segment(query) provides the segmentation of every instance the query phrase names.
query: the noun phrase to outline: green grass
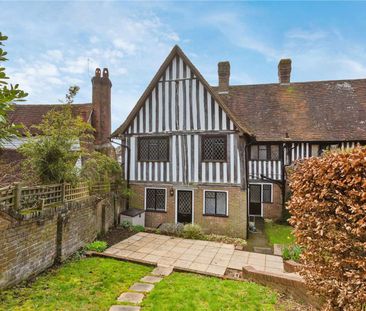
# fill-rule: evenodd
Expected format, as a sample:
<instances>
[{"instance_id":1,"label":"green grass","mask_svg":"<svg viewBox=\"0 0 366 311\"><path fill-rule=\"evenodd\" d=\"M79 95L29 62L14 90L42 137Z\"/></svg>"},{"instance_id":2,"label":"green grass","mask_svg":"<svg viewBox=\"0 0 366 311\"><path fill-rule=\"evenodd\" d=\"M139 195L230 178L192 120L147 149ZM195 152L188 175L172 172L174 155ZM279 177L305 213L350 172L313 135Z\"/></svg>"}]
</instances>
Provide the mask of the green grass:
<instances>
[{"instance_id":1,"label":"green grass","mask_svg":"<svg viewBox=\"0 0 366 311\"><path fill-rule=\"evenodd\" d=\"M66 311L79 310L108 310L111 305L116 304L116 299L122 292L127 290L132 284L150 272L152 268L140 265L104 258L87 258L79 260L71 261L66 263L60 268L51 270L40 276L32 283L28 286L16 288L0 292L0 310L20 310L24 311L31 310L61 310Z\"/></svg>"},{"instance_id":2,"label":"green grass","mask_svg":"<svg viewBox=\"0 0 366 311\"><path fill-rule=\"evenodd\" d=\"M267 236L268 240L271 245L276 244L283 244L287 245L292 244L294 243L295 239L292 233L292 227L288 225L284 225L278 224L271 222L266 222L265 225L265 232Z\"/></svg>"},{"instance_id":3,"label":"green grass","mask_svg":"<svg viewBox=\"0 0 366 311\"><path fill-rule=\"evenodd\" d=\"M250 311L259 310L279 310L276 308L277 300L277 294L270 289L254 283L229 280L224 280L217 278L197 275L186 273L173 273L158 284L143 302L143 311L166 311L171 310L182 311L203 310L201 311L244 310Z\"/></svg>"}]
</instances>

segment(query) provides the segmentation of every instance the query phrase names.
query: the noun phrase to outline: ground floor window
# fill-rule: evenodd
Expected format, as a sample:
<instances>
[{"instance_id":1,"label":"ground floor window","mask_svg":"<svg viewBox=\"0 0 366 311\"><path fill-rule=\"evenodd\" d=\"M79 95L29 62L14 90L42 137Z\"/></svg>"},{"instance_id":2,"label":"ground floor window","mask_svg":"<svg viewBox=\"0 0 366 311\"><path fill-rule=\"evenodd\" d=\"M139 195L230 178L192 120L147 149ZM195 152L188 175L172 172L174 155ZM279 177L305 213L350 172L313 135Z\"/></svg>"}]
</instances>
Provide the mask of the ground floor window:
<instances>
[{"instance_id":1,"label":"ground floor window","mask_svg":"<svg viewBox=\"0 0 366 311\"><path fill-rule=\"evenodd\" d=\"M157 211L165 211L166 209L166 189L156 188L146 188L145 193L145 208L146 210Z\"/></svg>"},{"instance_id":2,"label":"ground floor window","mask_svg":"<svg viewBox=\"0 0 366 311\"><path fill-rule=\"evenodd\" d=\"M204 214L206 215L223 216L227 216L228 214L227 192L223 191L204 191Z\"/></svg>"}]
</instances>

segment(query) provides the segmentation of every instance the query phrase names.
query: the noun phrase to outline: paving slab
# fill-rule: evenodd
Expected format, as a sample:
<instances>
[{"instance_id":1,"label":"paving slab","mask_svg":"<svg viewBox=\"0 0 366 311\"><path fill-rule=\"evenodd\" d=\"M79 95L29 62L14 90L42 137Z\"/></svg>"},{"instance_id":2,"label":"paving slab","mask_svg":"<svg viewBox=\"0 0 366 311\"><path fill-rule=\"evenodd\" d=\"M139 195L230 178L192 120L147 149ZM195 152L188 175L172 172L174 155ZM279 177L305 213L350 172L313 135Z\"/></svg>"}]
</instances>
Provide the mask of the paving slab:
<instances>
[{"instance_id":1,"label":"paving slab","mask_svg":"<svg viewBox=\"0 0 366 311\"><path fill-rule=\"evenodd\" d=\"M109 311L139 311L142 309L138 306L134 306L122 305L114 305L110 307Z\"/></svg>"},{"instance_id":2,"label":"paving slab","mask_svg":"<svg viewBox=\"0 0 366 311\"><path fill-rule=\"evenodd\" d=\"M140 293L130 292L125 292L120 295L117 300L121 302L131 303L136 304L140 304L142 301L144 297L144 294Z\"/></svg>"},{"instance_id":3,"label":"paving slab","mask_svg":"<svg viewBox=\"0 0 366 311\"><path fill-rule=\"evenodd\" d=\"M171 274L173 270L173 267L167 267L159 266L153 270L151 274L155 276L167 276Z\"/></svg>"},{"instance_id":4,"label":"paving slab","mask_svg":"<svg viewBox=\"0 0 366 311\"><path fill-rule=\"evenodd\" d=\"M140 281L142 282L149 283L156 283L160 282L163 278L155 276L146 276L142 278L141 279Z\"/></svg>"},{"instance_id":5,"label":"paving slab","mask_svg":"<svg viewBox=\"0 0 366 311\"><path fill-rule=\"evenodd\" d=\"M151 291L154 287L154 285L153 284L143 283L134 283L129 289L129 290L139 292L146 293Z\"/></svg>"},{"instance_id":6,"label":"paving slab","mask_svg":"<svg viewBox=\"0 0 366 311\"><path fill-rule=\"evenodd\" d=\"M138 233L114 245L105 251L106 254L115 255L130 260L138 262L142 261L159 266L151 275L158 276L163 276L171 274L173 267L184 270L195 271L201 273L213 274L221 272L220 276L223 276L226 268L229 268L241 270L244 265L252 266L259 270L266 270L270 271L283 272L283 262L282 257L245 251L235 250L234 245L221 243L210 241L192 240L147 233ZM210 266L219 266L224 268L215 268ZM163 267L168 271L162 272Z\"/></svg>"}]
</instances>

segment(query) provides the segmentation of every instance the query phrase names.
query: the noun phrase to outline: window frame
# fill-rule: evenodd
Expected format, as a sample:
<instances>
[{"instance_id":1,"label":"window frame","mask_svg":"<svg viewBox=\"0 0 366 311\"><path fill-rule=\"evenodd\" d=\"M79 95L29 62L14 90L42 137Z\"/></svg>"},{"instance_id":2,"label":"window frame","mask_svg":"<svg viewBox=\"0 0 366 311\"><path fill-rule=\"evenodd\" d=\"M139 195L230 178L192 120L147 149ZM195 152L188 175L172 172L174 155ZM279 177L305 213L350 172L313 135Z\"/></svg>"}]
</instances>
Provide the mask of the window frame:
<instances>
[{"instance_id":1,"label":"window frame","mask_svg":"<svg viewBox=\"0 0 366 311\"><path fill-rule=\"evenodd\" d=\"M227 146L228 142L227 135L225 134L217 134L211 135L213 134L209 134L205 135L201 135L201 162L208 163L226 163L228 160L228 150ZM224 144L225 152L224 150L225 155L225 159L220 160L216 160L208 159L209 160L204 159L204 141L212 138L212 139L217 138L224 138Z\"/></svg>"},{"instance_id":2,"label":"window frame","mask_svg":"<svg viewBox=\"0 0 366 311\"><path fill-rule=\"evenodd\" d=\"M170 137L168 136L139 136L141 137L137 137L137 148L136 152L137 158L137 162L150 162L163 163L170 162L170 153L171 155L170 146ZM167 158L163 160L141 160L140 155L140 146L141 140L145 140L152 139L165 139L167 142Z\"/></svg>"},{"instance_id":3,"label":"window frame","mask_svg":"<svg viewBox=\"0 0 366 311\"><path fill-rule=\"evenodd\" d=\"M261 183L261 189L262 187L261 192L262 192L261 197L262 195L261 200L262 202L260 203L267 204L273 204L273 184L269 183ZM268 202L264 201L264 186L270 186L270 201Z\"/></svg>"},{"instance_id":4,"label":"window frame","mask_svg":"<svg viewBox=\"0 0 366 311\"><path fill-rule=\"evenodd\" d=\"M282 149L280 144L274 143L258 143L250 145L249 158L250 161L281 161L281 157ZM261 147L264 146L266 147L266 159L260 159L260 147ZM276 146L278 149L278 158L276 159L272 159L272 146ZM256 157L253 157L252 155L252 151L253 147L256 147Z\"/></svg>"},{"instance_id":5,"label":"window frame","mask_svg":"<svg viewBox=\"0 0 366 311\"><path fill-rule=\"evenodd\" d=\"M145 187L144 204L144 210L147 212L167 212L167 188L155 187ZM148 209L147 206L147 191L150 190L164 190L165 194L164 205L164 210L156 209Z\"/></svg>"},{"instance_id":6,"label":"window frame","mask_svg":"<svg viewBox=\"0 0 366 311\"><path fill-rule=\"evenodd\" d=\"M228 217L229 215L229 196L228 191L224 190L205 190L204 188L203 195L203 216L220 217ZM217 209L217 200L215 195L215 214L207 213L206 212L206 192L214 192L225 193L226 195L226 213L224 214L218 214L216 213Z\"/></svg>"}]
</instances>

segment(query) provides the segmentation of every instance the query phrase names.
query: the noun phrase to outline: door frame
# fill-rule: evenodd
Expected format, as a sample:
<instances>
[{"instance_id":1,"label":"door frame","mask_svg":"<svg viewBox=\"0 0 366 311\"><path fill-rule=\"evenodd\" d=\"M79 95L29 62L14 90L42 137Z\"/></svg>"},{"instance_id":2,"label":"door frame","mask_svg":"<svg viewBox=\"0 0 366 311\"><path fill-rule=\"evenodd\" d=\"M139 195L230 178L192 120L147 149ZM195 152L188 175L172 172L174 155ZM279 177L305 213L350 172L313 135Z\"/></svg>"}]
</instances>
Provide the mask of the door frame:
<instances>
[{"instance_id":1,"label":"door frame","mask_svg":"<svg viewBox=\"0 0 366 311\"><path fill-rule=\"evenodd\" d=\"M257 217L263 217L263 203L264 205L263 198L263 185L270 185L271 187L271 199L272 203L264 203L267 204L273 204L273 195L274 189L273 184L268 182L249 182L248 193L248 216ZM261 215L251 215L250 212L250 185L259 185L261 188Z\"/></svg>"},{"instance_id":2,"label":"door frame","mask_svg":"<svg viewBox=\"0 0 366 311\"><path fill-rule=\"evenodd\" d=\"M181 188L177 188L176 190L175 188L175 224L177 224L178 212L178 191L191 191L192 193L192 224L194 224L194 190L192 189Z\"/></svg>"}]
</instances>

